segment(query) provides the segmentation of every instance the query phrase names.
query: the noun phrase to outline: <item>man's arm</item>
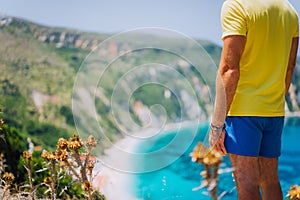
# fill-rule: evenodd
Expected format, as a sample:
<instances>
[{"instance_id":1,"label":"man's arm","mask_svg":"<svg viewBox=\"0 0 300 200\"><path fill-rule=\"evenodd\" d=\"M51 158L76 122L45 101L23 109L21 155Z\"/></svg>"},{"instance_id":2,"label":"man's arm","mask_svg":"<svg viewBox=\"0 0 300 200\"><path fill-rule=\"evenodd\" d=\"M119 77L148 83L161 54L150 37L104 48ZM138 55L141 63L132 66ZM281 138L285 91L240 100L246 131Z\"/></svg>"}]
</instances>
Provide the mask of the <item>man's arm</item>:
<instances>
[{"instance_id":1,"label":"man's arm","mask_svg":"<svg viewBox=\"0 0 300 200\"><path fill-rule=\"evenodd\" d=\"M287 95L291 82L294 70L296 64L296 60L298 47L299 38L297 37L295 38L293 38L290 53L289 60L287 70L285 81L286 88L285 89L285 95Z\"/></svg>"},{"instance_id":2,"label":"man's arm","mask_svg":"<svg viewBox=\"0 0 300 200\"><path fill-rule=\"evenodd\" d=\"M223 41L224 43L220 62L217 76L216 81L216 96L214 112L212 119L212 124L216 126L222 126L224 123L228 112L234 97L240 75L239 70L239 64L246 42L246 37L239 35L226 36ZM220 136L211 129L210 145L213 146L215 145L215 148L223 154L227 153L224 146L224 130ZM213 136L217 134L217 139Z\"/></svg>"}]
</instances>

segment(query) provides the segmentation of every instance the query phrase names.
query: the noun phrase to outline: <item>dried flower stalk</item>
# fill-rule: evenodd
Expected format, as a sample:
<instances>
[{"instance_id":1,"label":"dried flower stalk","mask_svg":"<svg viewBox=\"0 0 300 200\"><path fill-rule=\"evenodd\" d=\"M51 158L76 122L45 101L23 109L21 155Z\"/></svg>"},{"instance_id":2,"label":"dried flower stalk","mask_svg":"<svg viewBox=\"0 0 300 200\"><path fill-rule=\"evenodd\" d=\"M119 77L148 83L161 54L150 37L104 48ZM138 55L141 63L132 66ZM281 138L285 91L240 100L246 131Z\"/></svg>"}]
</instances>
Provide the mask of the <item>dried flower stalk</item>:
<instances>
[{"instance_id":1,"label":"dried flower stalk","mask_svg":"<svg viewBox=\"0 0 300 200\"><path fill-rule=\"evenodd\" d=\"M31 153L27 152L29 151L24 151L23 153L23 157L25 160L25 167L27 171L28 175L30 191L30 195L28 196L30 196L32 200L35 200L35 188L33 182L32 170L32 166L31 161L32 161L32 157Z\"/></svg>"},{"instance_id":2,"label":"dried flower stalk","mask_svg":"<svg viewBox=\"0 0 300 200\"><path fill-rule=\"evenodd\" d=\"M9 199L10 194L9 194L12 183L13 182L15 178L13 174L8 172L5 172L3 175L2 179L3 179L5 185L4 186L3 192L1 198L2 200L7 199Z\"/></svg>"},{"instance_id":3,"label":"dried flower stalk","mask_svg":"<svg viewBox=\"0 0 300 200\"><path fill-rule=\"evenodd\" d=\"M201 175L204 179L201 184L203 186L207 188L210 192L211 196L213 200L217 200L218 199L217 195L218 175L218 171L220 164L222 161L222 157L220 153L219 153L214 149L209 149L199 142L190 155L192 157L192 161L204 165L204 169L205 169L201 174Z\"/></svg>"},{"instance_id":4,"label":"dried flower stalk","mask_svg":"<svg viewBox=\"0 0 300 200\"><path fill-rule=\"evenodd\" d=\"M291 200L300 200L300 186L296 185L292 185L290 188L290 191L289 189L287 197Z\"/></svg>"},{"instance_id":5,"label":"dried flower stalk","mask_svg":"<svg viewBox=\"0 0 300 200\"><path fill-rule=\"evenodd\" d=\"M84 144L76 134L67 140L63 138L59 138L57 145L57 150L53 153L45 151L42 153L42 157L48 161L49 161L51 170L52 176L44 180L45 184L50 185L51 183L51 193L55 193L55 190L57 186L58 182L57 176L55 170L56 163L63 169L68 169L71 174L77 178L82 185L82 187L86 194L87 199L94 199L93 195L97 193L93 190L92 179L93 177L92 172L94 168L94 162L90 160L92 152L92 148L94 148L97 144L97 142L93 136L89 136ZM83 149L85 143L85 147L86 145L85 152ZM105 198L100 196L100 200L101 199ZM52 199L56 199L53 196ZM79 169L80 175L78 172Z\"/></svg>"}]
</instances>

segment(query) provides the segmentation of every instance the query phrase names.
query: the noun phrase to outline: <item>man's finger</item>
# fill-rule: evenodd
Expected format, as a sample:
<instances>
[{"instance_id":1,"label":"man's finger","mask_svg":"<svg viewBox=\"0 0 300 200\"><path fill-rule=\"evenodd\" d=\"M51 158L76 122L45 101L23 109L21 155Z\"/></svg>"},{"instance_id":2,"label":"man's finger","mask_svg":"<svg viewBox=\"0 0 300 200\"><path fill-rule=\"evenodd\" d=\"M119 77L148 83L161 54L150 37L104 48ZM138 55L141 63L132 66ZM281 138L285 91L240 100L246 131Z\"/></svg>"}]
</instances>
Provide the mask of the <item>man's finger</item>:
<instances>
[{"instance_id":1,"label":"man's finger","mask_svg":"<svg viewBox=\"0 0 300 200\"><path fill-rule=\"evenodd\" d=\"M224 140L223 136L221 136L218 141L215 145L215 149L223 156L225 156L227 153L226 149L224 145Z\"/></svg>"}]
</instances>

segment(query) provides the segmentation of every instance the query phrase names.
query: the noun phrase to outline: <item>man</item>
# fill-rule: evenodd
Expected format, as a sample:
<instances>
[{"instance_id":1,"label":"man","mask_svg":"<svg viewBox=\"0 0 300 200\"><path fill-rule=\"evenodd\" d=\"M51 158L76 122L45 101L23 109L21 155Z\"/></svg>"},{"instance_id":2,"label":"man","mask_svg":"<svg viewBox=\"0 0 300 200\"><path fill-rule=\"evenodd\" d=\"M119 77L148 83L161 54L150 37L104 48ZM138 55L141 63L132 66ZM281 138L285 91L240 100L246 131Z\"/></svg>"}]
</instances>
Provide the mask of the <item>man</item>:
<instances>
[{"instance_id":1,"label":"man","mask_svg":"<svg viewBox=\"0 0 300 200\"><path fill-rule=\"evenodd\" d=\"M221 14L223 49L216 81L216 98L214 112L212 119L210 135L210 145L214 147L224 155L228 153L234 172L234 176L237 187L239 200L282 200L283 198L278 176L278 159L281 149L281 136L284 120L285 96L289 89L296 60L298 45L298 17L296 12L287 0L226 0L223 4Z\"/></svg>"}]
</instances>

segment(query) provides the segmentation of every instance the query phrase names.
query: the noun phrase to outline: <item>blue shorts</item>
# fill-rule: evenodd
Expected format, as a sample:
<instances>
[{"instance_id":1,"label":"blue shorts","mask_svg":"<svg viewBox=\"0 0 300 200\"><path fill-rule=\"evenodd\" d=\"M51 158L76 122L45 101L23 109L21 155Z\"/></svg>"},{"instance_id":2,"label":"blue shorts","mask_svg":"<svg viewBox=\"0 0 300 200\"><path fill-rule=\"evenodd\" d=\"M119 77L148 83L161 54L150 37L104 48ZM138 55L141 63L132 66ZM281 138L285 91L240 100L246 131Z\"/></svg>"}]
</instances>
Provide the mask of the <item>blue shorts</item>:
<instances>
[{"instance_id":1,"label":"blue shorts","mask_svg":"<svg viewBox=\"0 0 300 200\"><path fill-rule=\"evenodd\" d=\"M281 138L283 127L284 121L284 117L271 117L239 116L227 116L225 123L226 125L225 146L228 153L240 155L245 156L260 156L270 158L275 158L280 156L281 152Z\"/></svg>"}]
</instances>

